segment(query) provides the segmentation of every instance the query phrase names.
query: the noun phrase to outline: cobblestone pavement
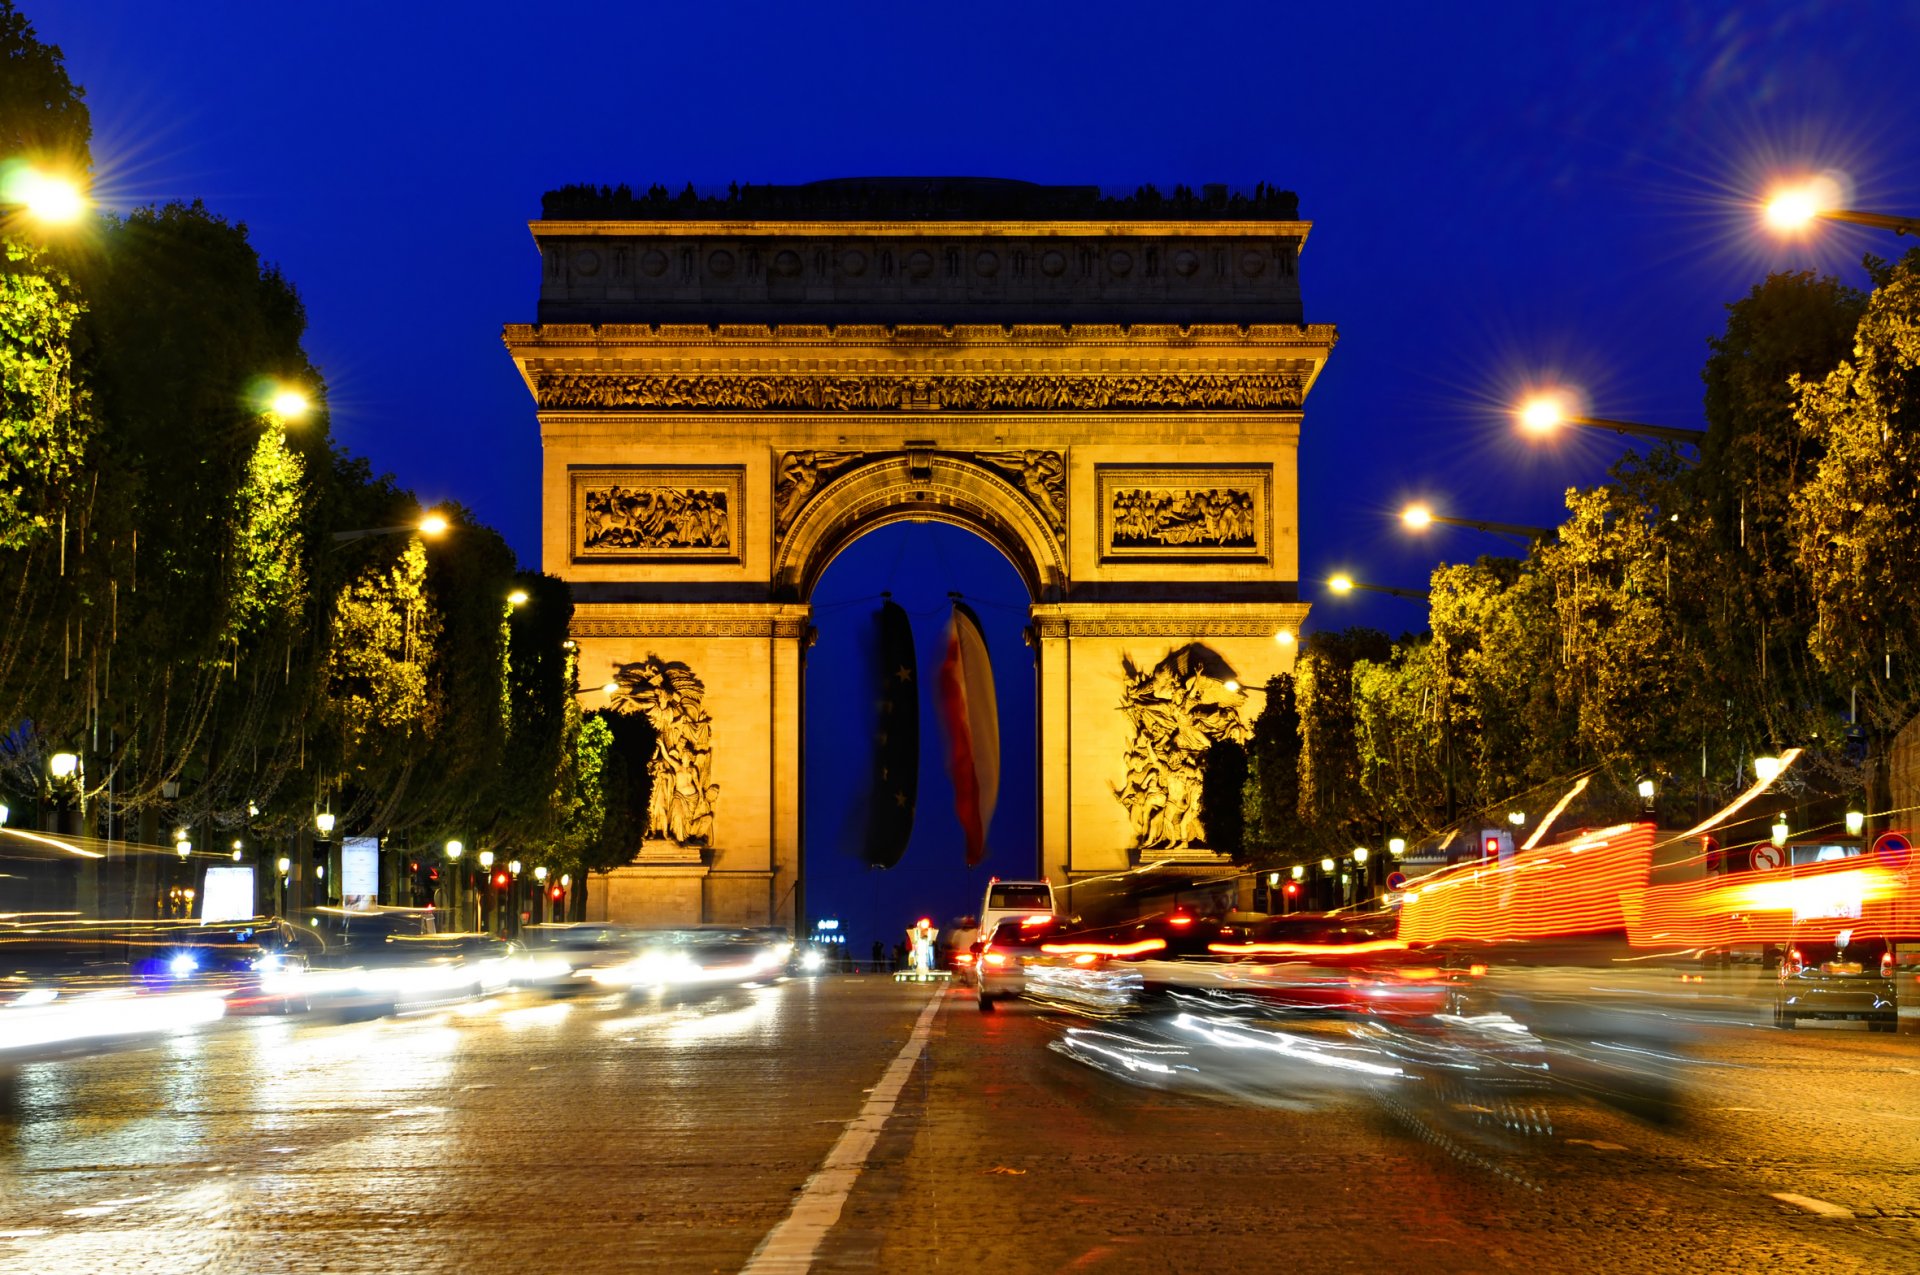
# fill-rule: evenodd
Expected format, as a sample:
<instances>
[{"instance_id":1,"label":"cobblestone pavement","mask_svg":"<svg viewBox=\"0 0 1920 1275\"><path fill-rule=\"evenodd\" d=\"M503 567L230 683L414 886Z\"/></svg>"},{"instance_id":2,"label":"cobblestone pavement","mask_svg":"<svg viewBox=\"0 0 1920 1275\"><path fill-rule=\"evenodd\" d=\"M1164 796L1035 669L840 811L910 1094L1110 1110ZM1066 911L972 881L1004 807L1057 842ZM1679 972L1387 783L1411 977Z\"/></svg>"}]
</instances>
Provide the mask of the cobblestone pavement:
<instances>
[{"instance_id":1,"label":"cobblestone pavement","mask_svg":"<svg viewBox=\"0 0 1920 1275\"><path fill-rule=\"evenodd\" d=\"M0 1272L553 1271L739 1271L800 1199L850 1175L817 1172L907 1044L930 991L874 978L845 977L780 984L677 1005L512 996L429 1014L339 1025L291 1019L230 1022L156 1047L21 1068L0 1111ZM1692 1092L1680 1120L1655 1126L1582 1099L1528 1098L1520 1128L1492 1112L1493 1137L1460 1114L1399 1101L1392 1088L1236 1102L1142 1088L1106 1077L1048 1049L1064 1021L1026 1006L981 1016L962 994L944 992L923 1055L910 1071L880 1132L814 1262L817 1270L1773 1271L1920 1270L1920 1037L1834 1029L1725 1029L1699 1038Z\"/></svg>"}]
</instances>

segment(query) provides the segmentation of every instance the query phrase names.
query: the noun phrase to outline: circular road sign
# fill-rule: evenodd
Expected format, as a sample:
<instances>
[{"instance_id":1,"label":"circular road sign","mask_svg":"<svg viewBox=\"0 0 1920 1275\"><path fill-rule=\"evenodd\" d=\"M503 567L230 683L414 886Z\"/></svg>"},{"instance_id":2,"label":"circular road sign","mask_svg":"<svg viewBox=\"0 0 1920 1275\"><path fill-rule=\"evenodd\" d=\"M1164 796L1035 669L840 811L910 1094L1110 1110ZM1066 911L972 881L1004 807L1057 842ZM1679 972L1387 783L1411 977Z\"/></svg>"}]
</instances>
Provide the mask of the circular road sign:
<instances>
[{"instance_id":1,"label":"circular road sign","mask_svg":"<svg viewBox=\"0 0 1920 1275\"><path fill-rule=\"evenodd\" d=\"M1776 869L1782 866L1784 855L1782 848L1769 843L1763 843L1752 850L1752 864L1755 870Z\"/></svg>"},{"instance_id":2,"label":"circular road sign","mask_svg":"<svg viewBox=\"0 0 1920 1275\"><path fill-rule=\"evenodd\" d=\"M1396 871L1387 876L1386 883L1388 889L1397 891L1405 888L1409 880L1404 872Z\"/></svg>"},{"instance_id":3,"label":"circular road sign","mask_svg":"<svg viewBox=\"0 0 1920 1275\"><path fill-rule=\"evenodd\" d=\"M1907 866L1912 850L1911 835L1902 831L1889 831L1878 837L1873 844L1873 852L1890 867L1901 870Z\"/></svg>"}]
</instances>

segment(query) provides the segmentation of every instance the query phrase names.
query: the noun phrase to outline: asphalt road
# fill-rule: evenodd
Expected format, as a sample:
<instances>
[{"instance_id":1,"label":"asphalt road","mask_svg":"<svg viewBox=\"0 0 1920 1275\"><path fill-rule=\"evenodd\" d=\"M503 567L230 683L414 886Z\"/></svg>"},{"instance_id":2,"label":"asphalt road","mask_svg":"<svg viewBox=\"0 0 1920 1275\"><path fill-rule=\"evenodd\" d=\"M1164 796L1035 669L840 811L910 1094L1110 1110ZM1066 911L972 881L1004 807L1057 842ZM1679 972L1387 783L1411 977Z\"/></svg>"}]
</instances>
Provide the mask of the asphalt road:
<instances>
[{"instance_id":1,"label":"asphalt road","mask_svg":"<svg viewBox=\"0 0 1920 1275\"><path fill-rule=\"evenodd\" d=\"M1070 1022L1027 1006L981 1016L964 996L867 977L792 982L676 1006L510 996L435 1013L340 1025L282 1019L229 1022L151 1048L21 1068L0 1118L0 1271L559 1271L742 1271L776 1230L759 1268L849 1271L1502 1271L1920 1270L1920 1035L1871 1036L1858 1029L1716 1029L1694 1041L1685 1115L1658 1127L1585 1099L1548 1093L1493 1107L1408 1102L1392 1082L1309 1092L1284 1074L1229 1098L1128 1084L1049 1049ZM828 1220L810 1240L788 1215Z\"/></svg>"}]
</instances>

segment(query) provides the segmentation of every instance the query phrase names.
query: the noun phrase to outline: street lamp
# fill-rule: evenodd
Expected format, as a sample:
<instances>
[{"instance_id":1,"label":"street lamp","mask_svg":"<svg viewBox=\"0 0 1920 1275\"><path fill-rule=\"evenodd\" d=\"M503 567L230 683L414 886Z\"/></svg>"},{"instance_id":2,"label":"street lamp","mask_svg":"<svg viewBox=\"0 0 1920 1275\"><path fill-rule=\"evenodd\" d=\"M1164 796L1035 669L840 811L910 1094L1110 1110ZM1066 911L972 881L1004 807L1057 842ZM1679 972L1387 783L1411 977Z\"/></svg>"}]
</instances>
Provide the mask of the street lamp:
<instances>
[{"instance_id":1,"label":"street lamp","mask_svg":"<svg viewBox=\"0 0 1920 1275\"><path fill-rule=\"evenodd\" d=\"M416 533L428 538L436 538L449 530L451 524L445 516L437 512L428 512L418 522L384 527L332 532L332 541L337 544L388 534Z\"/></svg>"},{"instance_id":2,"label":"street lamp","mask_svg":"<svg viewBox=\"0 0 1920 1275\"><path fill-rule=\"evenodd\" d=\"M21 208L33 220L49 225L65 225L77 221L87 209L88 202L78 185L67 178L41 170L23 162L15 161L0 169L0 202Z\"/></svg>"},{"instance_id":3,"label":"street lamp","mask_svg":"<svg viewBox=\"0 0 1920 1275\"><path fill-rule=\"evenodd\" d=\"M1637 435L1681 443L1701 444L1707 431L1657 425L1584 415L1572 411L1566 394L1549 392L1536 395L1519 406L1516 413L1523 427L1534 435L1544 435L1563 425L1569 425L1613 432L1622 435Z\"/></svg>"},{"instance_id":4,"label":"street lamp","mask_svg":"<svg viewBox=\"0 0 1920 1275\"><path fill-rule=\"evenodd\" d=\"M1306 870L1305 865L1301 865L1295 864L1291 870L1291 875L1294 880L1298 881L1304 878Z\"/></svg>"},{"instance_id":5,"label":"street lamp","mask_svg":"<svg viewBox=\"0 0 1920 1275\"><path fill-rule=\"evenodd\" d=\"M544 865L540 865L535 868L533 874L536 880L543 883L548 879L549 873L549 869Z\"/></svg>"},{"instance_id":6,"label":"street lamp","mask_svg":"<svg viewBox=\"0 0 1920 1275\"><path fill-rule=\"evenodd\" d=\"M1404 838L1395 837L1390 839L1388 843L1388 849L1392 858L1399 859L1404 855L1407 843Z\"/></svg>"},{"instance_id":7,"label":"street lamp","mask_svg":"<svg viewBox=\"0 0 1920 1275\"><path fill-rule=\"evenodd\" d=\"M1365 847L1356 847L1351 854L1354 861L1359 864L1365 864L1369 857L1369 850Z\"/></svg>"},{"instance_id":8,"label":"street lamp","mask_svg":"<svg viewBox=\"0 0 1920 1275\"><path fill-rule=\"evenodd\" d=\"M1291 647L1295 641L1295 636L1290 630L1282 629L1275 633L1275 642L1282 647Z\"/></svg>"},{"instance_id":9,"label":"street lamp","mask_svg":"<svg viewBox=\"0 0 1920 1275\"><path fill-rule=\"evenodd\" d=\"M69 752L60 752L52 755L48 761L49 774L55 779L64 780L72 778L78 770L79 760L76 754Z\"/></svg>"},{"instance_id":10,"label":"street lamp","mask_svg":"<svg viewBox=\"0 0 1920 1275\"><path fill-rule=\"evenodd\" d=\"M315 826L322 838L329 837L333 832L336 822L336 817L329 811L323 811L315 815Z\"/></svg>"},{"instance_id":11,"label":"street lamp","mask_svg":"<svg viewBox=\"0 0 1920 1275\"><path fill-rule=\"evenodd\" d=\"M1801 182L1778 186L1763 207L1764 220L1776 231L1788 235L1806 232L1817 220L1844 222L1892 232L1897 235L1920 234L1920 218L1842 209L1835 207L1843 195L1840 183L1831 176L1824 174Z\"/></svg>"},{"instance_id":12,"label":"street lamp","mask_svg":"<svg viewBox=\"0 0 1920 1275\"><path fill-rule=\"evenodd\" d=\"M278 385L271 389L267 405L268 413L278 421L283 423L297 421L307 416L311 409L311 401L303 391L290 386Z\"/></svg>"},{"instance_id":13,"label":"street lamp","mask_svg":"<svg viewBox=\"0 0 1920 1275\"><path fill-rule=\"evenodd\" d=\"M491 868L495 860L495 856L493 852L489 850L484 850L478 855L478 860L483 870Z\"/></svg>"},{"instance_id":14,"label":"street lamp","mask_svg":"<svg viewBox=\"0 0 1920 1275\"><path fill-rule=\"evenodd\" d=\"M1436 524L1470 529L1515 539L1529 545L1538 541L1552 539L1556 533L1553 529L1521 524L1444 516L1433 513L1430 507L1421 503L1414 503L1402 510L1401 519L1405 526L1416 532L1423 532L1430 526Z\"/></svg>"},{"instance_id":15,"label":"street lamp","mask_svg":"<svg viewBox=\"0 0 1920 1275\"><path fill-rule=\"evenodd\" d=\"M1849 836L1860 836L1863 830L1865 822L1865 816L1863 812L1856 810L1849 810L1844 815L1845 825Z\"/></svg>"},{"instance_id":16,"label":"street lamp","mask_svg":"<svg viewBox=\"0 0 1920 1275\"><path fill-rule=\"evenodd\" d=\"M1330 856L1322 858L1320 865L1323 872L1332 872L1336 866L1334 860Z\"/></svg>"},{"instance_id":17,"label":"street lamp","mask_svg":"<svg viewBox=\"0 0 1920 1275\"><path fill-rule=\"evenodd\" d=\"M1348 575L1341 573L1328 578L1327 585L1334 593L1344 595L1357 590L1378 593L1423 602L1431 598L1428 591L1370 584L1356 581Z\"/></svg>"},{"instance_id":18,"label":"street lamp","mask_svg":"<svg viewBox=\"0 0 1920 1275\"><path fill-rule=\"evenodd\" d=\"M529 594L524 590L517 590L511 592L507 598L508 603L511 608L517 608L526 604L529 600Z\"/></svg>"},{"instance_id":19,"label":"street lamp","mask_svg":"<svg viewBox=\"0 0 1920 1275\"><path fill-rule=\"evenodd\" d=\"M1764 783L1770 783L1778 777L1782 769L1782 760L1776 756L1756 756L1753 760L1753 768L1756 779Z\"/></svg>"},{"instance_id":20,"label":"street lamp","mask_svg":"<svg viewBox=\"0 0 1920 1275\"><path fill-rule=\"evenodd\" d=\"M1771 829L1771 840L1773 845L1777 847L1783 847L1789 834L1789 826L1784 812L1781 811Z\"/></svg>"},{"instance_id":21,"label":"street lamp","mask_svg":"<svg viewBox=\"0 0 1920 1275\"><path fill-rule=\"evenodd\" d=\"M1512 825L1516 827L1523 825L1526 818L1525 812L1515 811L1510 811L1507 816L1508 822Z\"/></svg>"},{"instance_id":22,"label":"street lamp","mask_svg":"<svg viewBox=\"0 0 1920 1275\"><path fill-rule=\"evenodd\" d=\"M445 842L445 853L449 860L456 862L461 858L464 852L463 843L456 839Z\"/></svg>"}]
</instances>

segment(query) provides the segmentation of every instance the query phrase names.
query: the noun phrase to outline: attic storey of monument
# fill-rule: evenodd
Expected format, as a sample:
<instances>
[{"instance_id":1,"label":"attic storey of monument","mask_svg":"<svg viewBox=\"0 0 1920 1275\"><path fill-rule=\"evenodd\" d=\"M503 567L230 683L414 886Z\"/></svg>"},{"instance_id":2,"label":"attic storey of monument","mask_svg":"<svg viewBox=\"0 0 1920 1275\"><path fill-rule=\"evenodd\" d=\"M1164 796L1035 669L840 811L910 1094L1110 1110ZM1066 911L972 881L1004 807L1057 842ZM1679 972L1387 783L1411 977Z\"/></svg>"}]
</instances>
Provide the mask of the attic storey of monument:
<instances>
[{"instance_id":1,"label":"attic storey of monument","mask_svg":"<svg viewBox=\"0 0 1920 1275\"><path fill-rule=\"evenodd\" d=\"M596 885L595 909L640 920L790 920L800 903L800 718L811 587L838 551L871 527L900 520L953 522L997 544L1026 580L1039 677L1040 761L1036 869L1067 880L1133 865L1141 853L1174 844L1203 871L1211 862L1186 768L1144 764L1140 675L1197 643L1238 683L1257 686L1292 662L1273 634L1299 631L1297 448L1306 399L1336 340L1332 326L1303 323L1298 262L1310 229L1281 191L1130 201L1098 216L1085 189L916 179L773 187L706 203L561 192L531 229L543 263L538 325L508 325L505 340L535 403L543 440L544 566L573 585L583 682L653 659L681 666L701 685L711 752L697 784L719 795L696 810L704 837L664 843ZM1209 710L1219 738L1233 739L1254 709L1238 701ZM1177 814L1169 824L1152 776L1178 771Z\"/></svg>"}]
</instances>

